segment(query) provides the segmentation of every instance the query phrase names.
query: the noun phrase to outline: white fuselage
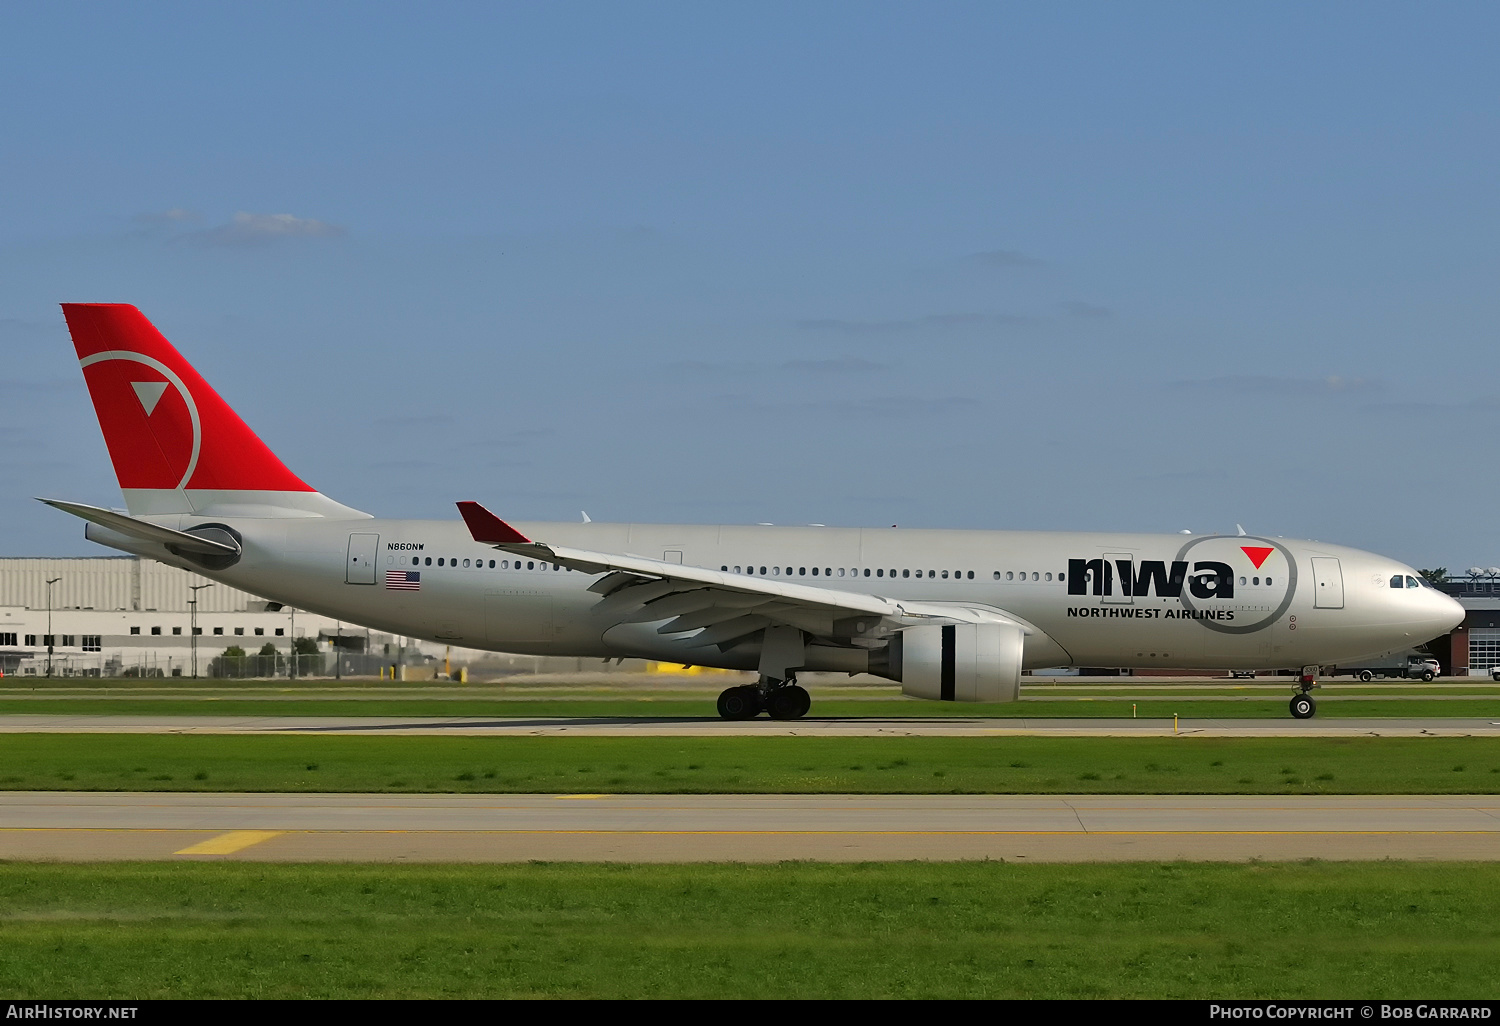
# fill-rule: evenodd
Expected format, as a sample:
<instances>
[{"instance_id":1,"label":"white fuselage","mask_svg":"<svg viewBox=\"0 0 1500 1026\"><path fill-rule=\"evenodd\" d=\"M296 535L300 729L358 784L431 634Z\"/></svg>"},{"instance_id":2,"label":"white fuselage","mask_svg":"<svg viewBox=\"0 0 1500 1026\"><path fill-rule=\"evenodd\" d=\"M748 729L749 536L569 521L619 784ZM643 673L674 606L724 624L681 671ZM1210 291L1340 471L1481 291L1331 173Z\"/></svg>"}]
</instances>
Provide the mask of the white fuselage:
<instances>
[{"instance_id":1,"label":"white fuselage","mask_svg":"<svg viewBox=\"0 0 1500 1026\"><path fill-rule=\"evenodd\" d=\"M1414 570L1384 556L1315 542L1252 537L806 527L517 523L518 531L551 544L618 553L879 596L902 602L940 602L999 609L1035 627L1025 646L1025 667L1088 666L1263 668L1319 665L1420 644L1446 632L1463 617L1458 603L1429 587L1391 587L1391 578L1416 577ZM222 523L242 534L244 551L236 565L217 571L156 551L146 553L270 599L395 634L499 651L606 658L632 656L753 670L757 658L750 648L693 647L686 636L659 634L658 623L624 623L594 614L602 598L587 589L598 577L509 554L474 541L462 522L367 519L211 517L159 514L150 520L180 530ZM865 648L817 649L806 669L863 670ZM419 574L406 588L392 587L391 572Z\"/></svg>"}]
</instances>

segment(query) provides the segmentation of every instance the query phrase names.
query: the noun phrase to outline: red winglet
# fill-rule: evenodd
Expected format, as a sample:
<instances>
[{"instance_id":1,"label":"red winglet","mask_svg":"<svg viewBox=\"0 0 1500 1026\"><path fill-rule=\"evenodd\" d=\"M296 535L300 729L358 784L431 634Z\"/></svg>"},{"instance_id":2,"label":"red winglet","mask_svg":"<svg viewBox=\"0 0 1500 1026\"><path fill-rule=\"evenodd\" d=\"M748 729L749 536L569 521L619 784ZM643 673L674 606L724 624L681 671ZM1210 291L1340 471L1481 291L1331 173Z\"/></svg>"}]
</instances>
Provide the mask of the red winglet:
<instances>
[{"instance_id":1,"label":"red winglet","mask_svg":"<svg viewBox=\"0 0 1500 1026\"><path fill-rule=\"evenodd\" d=\"M526 543L530 540L475 501L460 501L456 504L467 525L474 540L478 542L490 544L501 543Z\"/></svg>"}]
</instances>

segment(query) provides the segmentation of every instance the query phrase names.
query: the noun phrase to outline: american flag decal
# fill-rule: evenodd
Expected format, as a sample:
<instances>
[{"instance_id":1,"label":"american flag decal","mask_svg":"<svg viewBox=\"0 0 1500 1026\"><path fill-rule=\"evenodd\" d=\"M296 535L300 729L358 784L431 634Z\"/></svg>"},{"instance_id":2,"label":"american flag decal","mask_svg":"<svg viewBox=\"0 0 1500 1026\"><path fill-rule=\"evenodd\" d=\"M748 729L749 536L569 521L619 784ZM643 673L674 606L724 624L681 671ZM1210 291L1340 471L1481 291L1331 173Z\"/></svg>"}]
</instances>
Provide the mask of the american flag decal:
<instances>
[{"instance_id":1,"label":"american flag decal","mask_svg":"<svg viewBox=\"0 0 1500 1026\"><path fill-rule=\"evenodd\" d=\"M406 590L415 591L420 590L420 573L415 571L387 570L385 576L385 584L387 589L394 590Z\"/></svg>"}]
</instances>

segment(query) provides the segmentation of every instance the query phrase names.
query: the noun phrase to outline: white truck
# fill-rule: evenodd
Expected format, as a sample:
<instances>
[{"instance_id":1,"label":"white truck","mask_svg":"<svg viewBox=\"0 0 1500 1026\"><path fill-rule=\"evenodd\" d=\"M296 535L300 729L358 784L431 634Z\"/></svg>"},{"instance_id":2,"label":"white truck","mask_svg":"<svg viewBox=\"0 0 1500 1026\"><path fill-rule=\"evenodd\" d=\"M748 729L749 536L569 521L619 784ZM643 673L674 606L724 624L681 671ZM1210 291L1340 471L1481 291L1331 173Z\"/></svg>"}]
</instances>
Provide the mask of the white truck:
<instances>
[{"instance_id":1,"label":"white truck","mask_svg":"<svg viewBox=\"0 0 1500 1026\"><path fill-rule=\"evenodd\" d=\"M1323 677L1354 676L1363 682L1378 678L1419 679L1430 682L1442 673L1439 662L1428 653L1414 652L1403 652L1357 661L1354 665L1342 666L1324 666L1322 673Z\"/></svg>"}]
</instances>

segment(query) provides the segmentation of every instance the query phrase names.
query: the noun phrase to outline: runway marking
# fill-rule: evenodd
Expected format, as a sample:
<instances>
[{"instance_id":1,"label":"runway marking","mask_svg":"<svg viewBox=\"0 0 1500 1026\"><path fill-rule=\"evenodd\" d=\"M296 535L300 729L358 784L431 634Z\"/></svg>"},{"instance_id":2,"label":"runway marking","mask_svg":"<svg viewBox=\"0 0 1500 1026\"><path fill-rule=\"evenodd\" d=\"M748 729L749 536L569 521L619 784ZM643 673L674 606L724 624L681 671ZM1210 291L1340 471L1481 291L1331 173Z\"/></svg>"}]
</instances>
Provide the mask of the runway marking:
<instances>
[{"instance_id":1,"label":"runway marking","mask_svg":"<svg viewBox=\"0 0 1500 1026\"><path fill-rule=\"evenodd\" d=\"M240 830L225 833L172 853L178 855L218 855L231 854L281 835L286 831Z\"/></svg>"},{"instance_id":2,"label":"runway marking","mask_svg":"<svg viewBox=\"0 0 1500 1026\"><path fill-rule=\"evenodd\" d=\"M555 796L556 800L587 800L608 798L614 796L610 794L571 794L567 795L559 795Z\"/></svg>"}]
</instances>

